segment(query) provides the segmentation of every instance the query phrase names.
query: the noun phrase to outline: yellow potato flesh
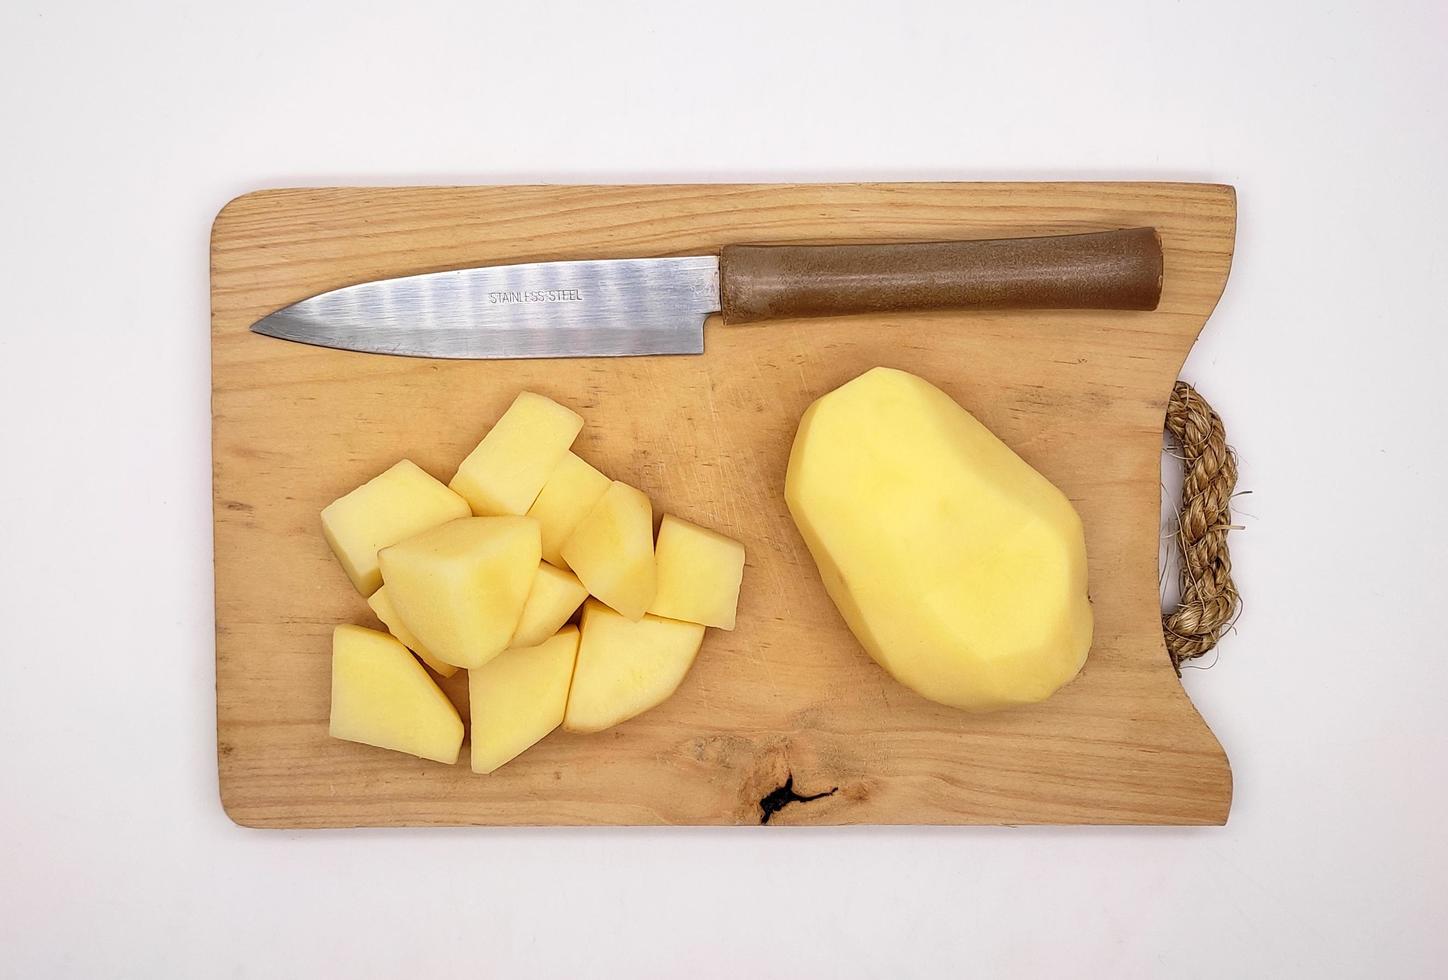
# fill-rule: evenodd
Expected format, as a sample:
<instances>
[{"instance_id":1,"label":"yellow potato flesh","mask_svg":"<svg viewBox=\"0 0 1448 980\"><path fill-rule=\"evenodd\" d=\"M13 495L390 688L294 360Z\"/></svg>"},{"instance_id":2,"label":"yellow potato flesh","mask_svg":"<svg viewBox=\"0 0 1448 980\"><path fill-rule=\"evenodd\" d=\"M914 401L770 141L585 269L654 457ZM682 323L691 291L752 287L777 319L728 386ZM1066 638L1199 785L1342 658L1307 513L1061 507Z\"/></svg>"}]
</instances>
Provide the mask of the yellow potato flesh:
<instances>
[{"instance_id":1,"label":"yellow potato flesh","mask_svg":"<svg viewBox=\"0 0 1448 980\"><path fill-rule=\"evenodd\" d=\"M452 676L459 668L441 661L431 655L414 635L408 630L393 606L387 589L385 585L371 595L366 601L374 614L387 628L390 633L429 667L444 678Z\"/></svg>"},{"instance_id":2,"label":"yellow potato flesh","mask_svg":"<svg viewBox=\"0 0 1448 980\"><path fill-rule=\"evenodd\" d=\"M651 616L633 621L592 599L584 607L578 657L563 723L565 730L585 733L602 731L655 707L673 694L692 665L704 637L704 626Z\"/></svg>"},{"instance_id":3,"label":"yellow potato flesh","mask_svg":"<svg viewBox=\"0 0 1448 980\"><path fill-rule=\"evenodd\" d=\"M523 752L559 726L563 719L579 642L579 629L569 626L536 646L506 650L483 666L468 672L471 721L470 764L474 773L491 773Z\"/></svg>"},{"instance_id":4,"label":"yellow potato flesh","mask_svg":"<svg viewBox=\"0 0 1448 980\"><path fill-rule=\"evenodd\" d=\"M524 515L532 505L554 469L567 453L584 422L580 416L546 397L523 391L463 463L450 483L451 488L467 500L474 514L479 516Z\"/></svg>"},{"instance_id":5,"label":"yellow potato flesh","mask_svg":"<svg viewBox=\"0 0 1448 980\"><path fill-rule=\"evenodd\" d=\"M537 646L559 631L587 597L587 591L575 575L541 561L517 626L509 644L509 648L523 648Z\"/></svg>"},{"instance_id":6,"label":"yellow potato flesh","mask_svg":"<svg viewBox=\"0 0 1448 980\"><path fill-rule=\"evenodd\" d=\"M463 725L455 707L418 662L398 640L384 633L344 624L335 628L333 639L330 734L337 738L388 749L447 764L456 763L463 736Z\"/></svg>"},{"instance_id":7,"label":"yellow potato flesh","mask_svg":"<svg viewBox=\"0 0 1448 980\"><path fill-rule=\"evenodd\" d=\"M383 550L379 557L390 600L402 622L432 656L448 664L471 669L479 667L506 648L518 624L540 560L538 522L526 517L476 517L459 519Z\"/></svg>"},{"instance_id":8,"label":"yellow potato flesh","mask_svg":"<svg viewBox=\"0 0 1448 980\"><path fill-rule=\"evenodd\" d=\"M592 595L629 619L639 620L647 611L655 596L656 581L651 504L648 497L637 489L615 480L562 547L562 557Z\"/></svg>"},{"instance_id":9,"label":"yellow potato flesh","mask_svg":"<svg viewBox=\"0 0 1448 980\"><path fill-rule=\"evenodd\" d=\"M612 483L607 476L570 451L565 455L552 472L526 515L539 520L542 538L542 552L544 560L560 568L569 568L561 554L562 546Z\"/></svg>"},{"instance_id":10,"label":"yellow potato flesh","mask_svg":"<svg viewBox=\"0 0 1448 980\"><path fill-rule=\"evenodd\" d=\"M469 507L464 499L410 461L402 460L383 473L330 504L321 513L324 537L357 590L365 597L371 595L383 583L377 556L380 550L436 526L470 514Z\"/></svg>"},{"instance_id":11,"label":"yellow potato flesh","mask_svg":"<svg viewBox=\"0 0 1448 980\"><path fill-rule=\"evenodd\" d=\"M740 542L671 515L665 515L662 520L655 548L657 579L656 595L648 611L654 615L730 630L734 628L736 610L745 561L744 547Z\"/></svg>"},{"instance_id":12,"label":"yellow potato flesh","mask_svg":"<svg viewBox=\"0 0 1448 980\"><path fill-rule=\"evenodd\" d=\"M1084 664L1093 634L1082 523L1067 498L947 395L915 375L878 367L817 400L802 418L790 458L785 495L791 513L843 618L867 652L898 680L929 699L968 710L990 710L1041 701L1074 677Z\"/></svg>"}]
</instances>

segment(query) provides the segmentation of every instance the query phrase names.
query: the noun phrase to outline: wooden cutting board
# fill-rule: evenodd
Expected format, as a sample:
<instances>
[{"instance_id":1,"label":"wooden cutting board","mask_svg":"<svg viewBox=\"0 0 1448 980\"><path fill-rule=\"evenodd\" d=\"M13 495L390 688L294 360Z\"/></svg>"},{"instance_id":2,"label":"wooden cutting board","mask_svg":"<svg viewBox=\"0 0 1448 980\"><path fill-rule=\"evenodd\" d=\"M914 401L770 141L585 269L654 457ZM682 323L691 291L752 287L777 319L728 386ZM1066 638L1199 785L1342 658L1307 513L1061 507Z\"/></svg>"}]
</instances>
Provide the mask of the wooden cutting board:
<instances>
[{"instance_id":1,"label":"wooden cutting board","mask_svg":"<svg viewBox=\"0 0 1448 980\"><path fill-rule=\"evenodd\" d=\"M1159 482L1163 410L1178 370L1225 285L1234 242L1235 198L1229 186L1180 184L924 184L277 189L228 203L214 223L211 249L218 758L222 803L235 822L256 827L568 824L756 824L825 824L1224 823L1230 803L1231 775L1222 749L1184 694L1162 646L1158 596ZM710 631L696 666L665 705L599 736L555 734L489 777L327 737L330 634L335 623L376 624L323 543L317 515L326 503L406 456L444 480L522 388L544 393L578 410L588 422L574 449L608 473L648 491L656 505L743 540L749 555L735 632ZM799 415L812 400L876 364L914 371L946 390L1070 496L1085 520L1096 642L1082 675L1044 705L977 717L928 702L893 681L860 650L827 597L781 497L787 457ZM544 361L448 362L337 352L251 335L247 326L265 313L318 292L365 280L475 265L556 259L696 254L733 242L912 241L1078 232L1153 224L1165 242L1165 288L1159 311L923 314L707 327L704 356ZM465 705L462 672L445 688Z\"/></svg>"}]
</instances>

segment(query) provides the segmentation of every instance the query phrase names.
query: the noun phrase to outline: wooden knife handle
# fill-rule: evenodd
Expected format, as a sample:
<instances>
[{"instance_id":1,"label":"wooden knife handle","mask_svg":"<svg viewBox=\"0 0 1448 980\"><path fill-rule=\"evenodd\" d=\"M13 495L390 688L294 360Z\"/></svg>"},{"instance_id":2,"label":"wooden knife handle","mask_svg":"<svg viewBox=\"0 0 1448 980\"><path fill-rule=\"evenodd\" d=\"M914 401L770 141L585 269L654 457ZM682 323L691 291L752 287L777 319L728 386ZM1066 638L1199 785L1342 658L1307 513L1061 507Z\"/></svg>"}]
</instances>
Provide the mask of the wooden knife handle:
<instances>
[{"instance_id":1,"label":"wooden knife handle","mask_svg":"<svg viewBox=\"0 0 1448 980\"><path fill-rule=\"evenodd\" d=\"M725 323L743 323L766 319L937 309L1084 309L1153 310L1161 294L1163 262L1160 238L1153 227L1106 232L1033 238L942 242L809 246L730 245L723 247L720 261L722 312Z\"/></svg>"}]
</instances>

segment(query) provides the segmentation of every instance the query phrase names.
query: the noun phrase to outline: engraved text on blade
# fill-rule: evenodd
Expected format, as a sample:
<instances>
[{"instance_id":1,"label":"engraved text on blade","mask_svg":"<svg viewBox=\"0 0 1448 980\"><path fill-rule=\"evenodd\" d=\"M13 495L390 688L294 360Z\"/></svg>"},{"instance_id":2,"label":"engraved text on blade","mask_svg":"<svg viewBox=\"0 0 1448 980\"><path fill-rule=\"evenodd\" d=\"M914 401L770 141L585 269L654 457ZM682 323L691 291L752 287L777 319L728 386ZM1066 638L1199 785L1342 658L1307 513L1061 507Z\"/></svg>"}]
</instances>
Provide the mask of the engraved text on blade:
<instances>
[{"instance_id":1,"label":"engraved text on blade","mask_svg":"<svg viewBox=\"0 0 1448 980\"><path fill-rule=\"evenodd\" d=\"M547 290L510 291L494 291L488 293L488 304L546 303L559 302L583 302L583 297L578 289L549 289Z\"/></svg>"}]
</instances>

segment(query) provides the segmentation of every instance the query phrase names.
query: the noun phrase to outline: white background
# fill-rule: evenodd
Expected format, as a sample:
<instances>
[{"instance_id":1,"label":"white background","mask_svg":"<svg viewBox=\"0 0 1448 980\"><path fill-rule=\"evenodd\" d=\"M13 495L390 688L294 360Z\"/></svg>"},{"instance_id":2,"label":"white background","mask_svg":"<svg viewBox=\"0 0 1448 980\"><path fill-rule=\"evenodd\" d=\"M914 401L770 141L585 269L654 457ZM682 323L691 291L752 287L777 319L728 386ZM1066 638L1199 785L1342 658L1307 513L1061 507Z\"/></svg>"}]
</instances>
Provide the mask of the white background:
<instances>
[{"instance_id":1,"label":"white background","mask_svg":"<svg viewBox=\"0 0 1448 980\"><path fill-rule=\"evenodd\" d=\"M301 3L47 4L0 3L0 809L0 976L1070 977L1441 976L1448 951L1444 606L1444 370L1448 365L1448 15L1441 0L1415 2L817 3L619 5ZM1233 760L1237 799L1226 829L962 829L256 832L233 827L219 807L214 760L206 246L211 216L231 196L261 186L340 183L857 179L1164 178L1230 182L1239 189L1240 235L1228 291L1184 371L1219 407L1242 457L1243 524L1232 543L1247 610L1214 666L1184 680Z\"/></svg>"}]
</instances>

